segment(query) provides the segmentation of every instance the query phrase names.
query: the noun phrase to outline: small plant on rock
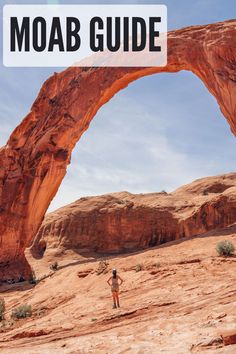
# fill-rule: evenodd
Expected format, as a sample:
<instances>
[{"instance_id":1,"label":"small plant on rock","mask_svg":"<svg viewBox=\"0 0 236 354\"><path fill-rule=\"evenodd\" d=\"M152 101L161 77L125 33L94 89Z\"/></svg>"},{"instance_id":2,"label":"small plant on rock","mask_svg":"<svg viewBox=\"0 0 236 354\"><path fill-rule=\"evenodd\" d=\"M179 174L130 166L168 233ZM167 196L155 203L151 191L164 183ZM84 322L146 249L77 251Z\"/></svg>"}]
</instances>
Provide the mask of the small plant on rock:
<instances>
[{"instance_id":1,"label":"small plant on rock","mask_svg":"<svg viewBox=\"0 0 236 354\"><path fill-rule=\"evenodd\" d=\"M32 313L31 305L29 305L25 304L13 309L12 312L11 317L14 319L20 319L24 318L31 317Z\"/></svg>"},{"instance_id":2,"label":"small plant on rock","mask_svg":"<svg viewBox=\"0 0 236 354\"><path fill-rule=\"evenodd\" d=\"M54 271L58 270L58 263L56 260L52 265L51 263L50 269Z\"/></svg>"},{"instance_id":3,"label":"small plant on rock","mask_svg":"<svg viewBox=\"0 0 236 354\"><path fill-rule=\"evenodd\" d=\"M135 268L135 271L138 272L142 270L143 270L143 265L141 264L137 264Z\"/></svg>"},{"instance_id":4,"label":"small plant on rock","mask_svg":"<svg viewBox=\"0 0 236 354\"><path fill-rule=\"evenodd\" d=\"M164 190L162 190L161 193L164 194L169 194Z\"/></svg>"},{"instance_id":5,"label":"small plant on rock","mask_svg":"<svg viewBox=\"0 0 236 354\"><path fill-rule=\"evenodd\" d=\"M5 317L5 300L2 298L0 298L0 321L3 321Z\"/></svg>"},{"instance_id":6,"label":"small plant on rock","mask_svg":"<svg viewBox=\"0 0 236 354\"><path fill-rule=\"evenodd\" d=\"M216 247L216 249L219 255L222 256L232 256L234 254L235 250L235 248L232 242L228 240L224 240L224 241L219 242Z\"/></svg>"},{"instance_id":7,"label":"small plant on rock","mask_svg":"<svg viewBox=\"0 0 236 354\"><path fill-rule=\"evenodd\" d=\"M29 283L32 284L36 284L37 282L36 275L34 271L32 270L29 277Z\"/></svg>"}]
</instances>

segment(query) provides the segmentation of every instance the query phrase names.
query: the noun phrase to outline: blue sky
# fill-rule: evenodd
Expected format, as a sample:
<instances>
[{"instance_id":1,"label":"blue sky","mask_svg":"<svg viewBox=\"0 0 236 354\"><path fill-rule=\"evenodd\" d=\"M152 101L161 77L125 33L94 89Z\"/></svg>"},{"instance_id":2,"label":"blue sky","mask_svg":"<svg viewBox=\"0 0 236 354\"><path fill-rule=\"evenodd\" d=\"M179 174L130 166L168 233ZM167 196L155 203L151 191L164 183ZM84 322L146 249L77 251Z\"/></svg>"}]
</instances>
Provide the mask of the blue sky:
<instances>
[{"instance_id":1,"label":"blue sky","mask_svg":"<svg viewBox=\"0 0 236 354\"><path fill-rule=\"evenodd\" d=\"M170 191L183 184L190 182L196 178L235 171L235 159L236 140L231 131L216 102L199 79L188 71L175 74L158 74L138 80L119 93L99 111L90 126L76 146L67 174L59 190L50 207L53 210L86 195L94 195L124 190L134 192ZM10 133L28 112L43 82L55 71L61 71L61 68L4 68L2 62L2 37L1 39L0 86L1 90L0 101L0 146L4 145ZM235 1L226 0L166 1L115 1L114 3L162 3L168 5L168 28L173 29L196 24L205 24L229 19L235 17L236 8ZM42 3L85 3L81 1L0 1L1 5L15 3ZM98 1L86 1L86 3L99 3ZM101 3L113 3L103 0ZM1 23L2 21L2 5L1 7Z\"/></svg>"}]
</instances>

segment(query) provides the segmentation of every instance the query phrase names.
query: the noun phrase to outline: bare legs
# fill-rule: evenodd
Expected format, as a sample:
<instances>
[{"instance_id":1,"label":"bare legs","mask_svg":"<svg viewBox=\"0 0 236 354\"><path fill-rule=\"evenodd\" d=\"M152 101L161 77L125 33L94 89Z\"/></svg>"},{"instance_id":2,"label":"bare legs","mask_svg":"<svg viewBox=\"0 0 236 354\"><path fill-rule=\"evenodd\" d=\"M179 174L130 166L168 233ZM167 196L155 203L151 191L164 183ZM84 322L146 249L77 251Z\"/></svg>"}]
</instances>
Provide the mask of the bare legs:
<instances>
[{"instance_id":1,"label":"bare legs","mask_svg":"<svg viewBox=\"0 0 236 354\"><path fill-rule=\"evenodd\" d=\"M113 303L113 308L115 308L120 307L119 300L119 292L117 291L112 291Z\"/></svg>"}]
</instances>

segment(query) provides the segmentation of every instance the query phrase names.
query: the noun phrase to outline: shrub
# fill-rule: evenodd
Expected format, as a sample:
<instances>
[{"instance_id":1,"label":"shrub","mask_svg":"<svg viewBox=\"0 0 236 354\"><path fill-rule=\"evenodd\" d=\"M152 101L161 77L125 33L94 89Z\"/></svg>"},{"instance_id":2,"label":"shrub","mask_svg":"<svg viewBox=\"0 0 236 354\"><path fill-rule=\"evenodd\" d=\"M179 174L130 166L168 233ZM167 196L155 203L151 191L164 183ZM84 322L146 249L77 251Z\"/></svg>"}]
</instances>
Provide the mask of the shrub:
<instances>
[{"instance_id":1,"label":"shrub","mask_svg":"<svg viewBox=\"0 0 236 354\"><path fill-rule=\"evenodd\" d=\"M5 310L5 300L2 298L0 298L0 321L4 320Z\"/></svg>"},{"instance_id":2,"label":"shrub","mask_svg":"<svg viewBox=\"0 0 236 354\"><path fill-rule=\"evenodd\" d=\"M143 265L141 264L137 264L135 268L135 271L138 272L142 270L143 269Z\"/></svg>"},{"instance_id":3,"label":"shrub","mask_svg":"<svg viewBox=\"0 0 236 354\"><path fill-rule=\"evenodd\" d=\"M224 241L219 242L216 247L216 249L219 255L222 256L230 256L234 254L235 250L235 248L232 242L228 240L224 240Z\"/></svg>"},{"instance_id":4,"label":"shrub","mask_svg":"<svg viewBox=\"0 0 236 354\"><path fill-rule=\"evenodd\" d=\"M29 283L32 284L36 284L37 282L36 275L34 271L32 270L29 277Z\"/></svg>"},{"instance_id":5,"label":"shrub","mask_svg":"<svg viewBox=\"0 0 236 354\"><path fill-rule=\"evenodd\" d=\"M26 305L22 305L12 310L12 313L11 317L15 319L19 319L24 318L31 317L32 313L31 305L30 305L24 304Z\"/></svg>"},{"instance_id":6,"label":"shrub","mask_svg":"<svg viewBox=\"0 0 236 354\"><path fill-rule=\"evenodd\" d=\"M202 194L203 196L207 196L208 195L208 191L206 190L204 190Z\"/></svg>"},{"instance_id":7,"label":"shrub","mask_svg":"<svg viewBox=\"0 0 236 354\"><path fill-rule=\"evenodd\" d=\"M24 282L25 280L25 279L22 273L20 273L18 278L18 282Z\"/></svg>"},{"instance_id":8,"label":"shrub","mask_svg":"<svg viewBox=\"0 0 236 354\"><path fill-rule=\"evenodd\" d=\"M54 271L58 270L58 263L56 260L52 265L51 263L50 269Z\"/></svg>"}]
</instances>

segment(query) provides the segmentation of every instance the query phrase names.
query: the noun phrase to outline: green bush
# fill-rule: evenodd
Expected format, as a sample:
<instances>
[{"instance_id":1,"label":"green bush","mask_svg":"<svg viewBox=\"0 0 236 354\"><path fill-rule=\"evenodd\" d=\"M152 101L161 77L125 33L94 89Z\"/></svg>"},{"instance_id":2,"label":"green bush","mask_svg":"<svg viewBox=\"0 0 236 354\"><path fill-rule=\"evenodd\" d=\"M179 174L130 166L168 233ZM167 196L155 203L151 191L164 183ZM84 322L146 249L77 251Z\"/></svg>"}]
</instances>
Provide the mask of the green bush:
<instances>
[{"instance_id":1,"label":"green bush","mask_svg":"<svg viewBox=\"0 0 236 354\"><path fill-rule=\"evenodd\" d=\"M24 304L26 305L22 305L12 310L12 313L11 317L15 319L19 319L24 318L31 317L32 313L31 305L30 305Z\"/></svg>"},{"instance_id":2,"label":"green bush","mask_svg":"<svg viewBox=\"0 0 236 354\"><path fill-rule=\"evenodd\" d=\"M135 271L138 272L142 270L143 269L143 265L141 264L137 264L135 268Z\"/></svg>"},{"instance_id":3,"label":"green bush","mask_svg":"<svg viewBox=\"0 0 236 354\"><path fill-rule=\"evenodd\" d=\"M219 242L216 247L216 249L219 255L222 256L230 256L234 254L235 250L235 248L232 242L227 240L226 240Z\"/></svg>"},{"instance_id":4,"label":"green bush","mask_svg":"<svg viewBox=\"0 0 236 354\"><path fill-rule=\"evenodd\" d=\"M5 310L5 300L2 298L0 298L0 321L4 320Z\"/></svg>"}]
</instances>

